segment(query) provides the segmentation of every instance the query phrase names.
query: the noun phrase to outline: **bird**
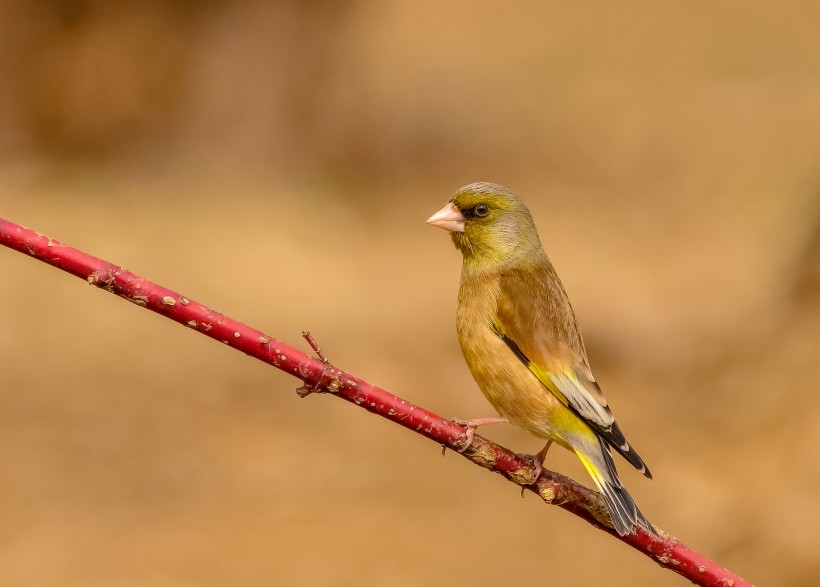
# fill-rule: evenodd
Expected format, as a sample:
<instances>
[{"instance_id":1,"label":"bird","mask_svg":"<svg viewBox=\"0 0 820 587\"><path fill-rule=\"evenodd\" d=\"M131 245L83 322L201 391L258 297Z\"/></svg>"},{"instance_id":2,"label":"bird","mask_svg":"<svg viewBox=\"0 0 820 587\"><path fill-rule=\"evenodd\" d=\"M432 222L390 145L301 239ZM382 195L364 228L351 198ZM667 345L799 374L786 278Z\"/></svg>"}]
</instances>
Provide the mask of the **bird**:
<instances>
[{"instance_id":1,"label":"bird","mask_svg":"<svg viewBox=\"0 0 820 587\"><path fill-rule=\"evenodd\" d=\"M610 449L618 453L650 480L651 471L625 438L591 370L579 326L567 294L542 245L531 212L517 195L499 184L480 182L460 187L444 207L429 218L426 223L447 230L463 258L456 316L456 330L462 353L472 375L486 399L501 417L456 421L467 428L465 450L472 441L475 428L488 423L507 421L548 442L534 458L537 475L542 472L541 464L553 442L575 453L603 496L615 530L621 536L635 533L639 526L652 533L656 533L620 481Z\"/></svg>"}]
</instances>

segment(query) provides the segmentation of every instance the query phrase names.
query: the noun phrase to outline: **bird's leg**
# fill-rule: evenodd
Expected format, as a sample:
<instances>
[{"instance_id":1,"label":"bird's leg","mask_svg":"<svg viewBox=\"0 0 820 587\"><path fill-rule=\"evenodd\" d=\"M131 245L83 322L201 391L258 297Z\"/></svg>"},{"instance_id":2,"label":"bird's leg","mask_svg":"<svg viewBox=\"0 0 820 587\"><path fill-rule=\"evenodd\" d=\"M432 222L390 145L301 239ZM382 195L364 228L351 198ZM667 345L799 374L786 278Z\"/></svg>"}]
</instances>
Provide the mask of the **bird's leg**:
<instances>
[{"instance_id":1,"label":"bird's leg","mask_svg":"<svg viewBox=\"0 0 820 587\"><path fill-rule=\"evenodd\" d=\"M537 460L542 464L544 463L545 459L550 448L554 440L549 439L545 445L543 449L536 454Z\"/></svg>"},{"instance_id":2,"label":"bird's leg","mask_svg":"<svg viewBox=\"0 0 820 587\"><path fill-rule=\"evenodd\" d=\"M461 426L465 427L465 443L457 452L462 453L465 451L472 445L474 437L475 431L479 426L496 423L506 423L508 422L506 418L496 417L486 417L466 420L456 419L451 420L452 422Z\"/></svg>"},{"instance_id":3,"label":"bird's leg","mask_svg":"<svg viewBox=\"0 0 820 587\"><path fill-rule=\"evenodd\" d=\"M535 481L537 481L543 471L543 464L545 460L547 454L553 442L551 438L541 450L534 456L533 460L535 471Z\"/></svg>"}]
</instances>

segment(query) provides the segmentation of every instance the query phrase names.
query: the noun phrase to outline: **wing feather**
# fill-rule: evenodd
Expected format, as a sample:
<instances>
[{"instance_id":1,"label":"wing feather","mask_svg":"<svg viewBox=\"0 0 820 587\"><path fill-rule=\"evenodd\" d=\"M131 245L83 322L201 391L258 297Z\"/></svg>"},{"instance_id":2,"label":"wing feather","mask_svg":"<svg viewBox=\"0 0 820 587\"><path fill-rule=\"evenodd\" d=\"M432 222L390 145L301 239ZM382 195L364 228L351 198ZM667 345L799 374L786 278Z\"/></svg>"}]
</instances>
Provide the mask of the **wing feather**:
<instances>
[{"instance_id":1,"label":"wing feather","mask_svg":"<svg viewBox=\"0 0 820 587\"><path fill-rule=\"evenodd\" d=\"M569 407L613 448L648 478L651 474L642 459L630 446L616 422L604 396L589 367L583 342L569 301L549 261L540 271L510 272L502 276L498 310L492 324L494 330L514 353L544 385L546 389ZM529 296L521 293L537 292Z\"/></svg>"}]
</instances>

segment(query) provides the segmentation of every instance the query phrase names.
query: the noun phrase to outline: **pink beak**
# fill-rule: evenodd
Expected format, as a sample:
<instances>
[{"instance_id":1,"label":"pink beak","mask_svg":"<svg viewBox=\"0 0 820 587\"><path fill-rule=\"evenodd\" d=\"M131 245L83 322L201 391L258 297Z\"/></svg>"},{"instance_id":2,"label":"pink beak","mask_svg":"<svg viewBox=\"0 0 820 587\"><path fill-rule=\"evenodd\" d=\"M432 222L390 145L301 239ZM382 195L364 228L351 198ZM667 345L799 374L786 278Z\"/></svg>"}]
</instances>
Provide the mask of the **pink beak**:
<instances>
[{"instance_id":1,"label":"pink beak","mask_svg":"<svg viewBox=\"0 0 820 587\"><path fill-rule=\"evenodd\" d=\"M427 219L428 224L441 228L450 232L464 232L465 226L465 219L463 215L454 204L450 202L437 212Z\"/></svg>"}]
</instances>

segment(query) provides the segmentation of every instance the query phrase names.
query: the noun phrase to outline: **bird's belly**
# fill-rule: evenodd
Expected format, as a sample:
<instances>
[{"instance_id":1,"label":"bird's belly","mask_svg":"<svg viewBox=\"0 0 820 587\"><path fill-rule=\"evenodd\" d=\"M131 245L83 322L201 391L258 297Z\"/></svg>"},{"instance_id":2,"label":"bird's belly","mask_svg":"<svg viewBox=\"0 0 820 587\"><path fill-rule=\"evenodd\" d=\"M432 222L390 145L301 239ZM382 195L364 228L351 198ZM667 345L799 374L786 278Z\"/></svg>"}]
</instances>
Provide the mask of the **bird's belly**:
<instances>
[{"instance_id":1,"label":"bird's belly","mask_svg":"<svg viewBox=\"0 0 820 587\"><path fill-rule=\"evenodd\" d=\"M463 332L459 328L459 336L464 356L474 378L485 397L498 412L512 423L539 437L546 438L554 438L552 423L566 408L553 394L549 392L537 378L494 332L487 328L482 331Z\"/></svg>"}]
</instances>

